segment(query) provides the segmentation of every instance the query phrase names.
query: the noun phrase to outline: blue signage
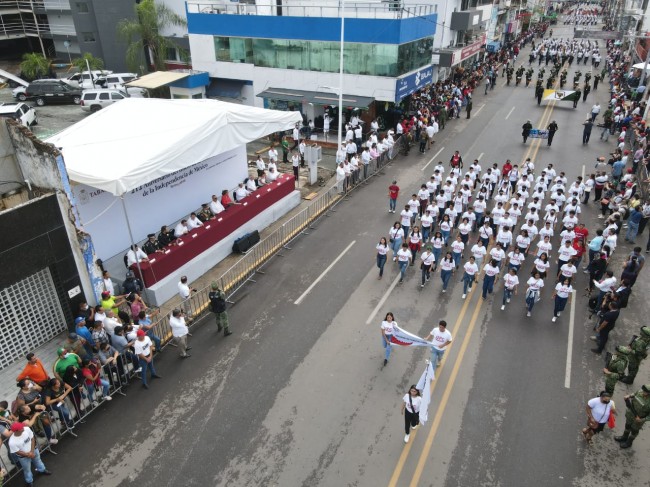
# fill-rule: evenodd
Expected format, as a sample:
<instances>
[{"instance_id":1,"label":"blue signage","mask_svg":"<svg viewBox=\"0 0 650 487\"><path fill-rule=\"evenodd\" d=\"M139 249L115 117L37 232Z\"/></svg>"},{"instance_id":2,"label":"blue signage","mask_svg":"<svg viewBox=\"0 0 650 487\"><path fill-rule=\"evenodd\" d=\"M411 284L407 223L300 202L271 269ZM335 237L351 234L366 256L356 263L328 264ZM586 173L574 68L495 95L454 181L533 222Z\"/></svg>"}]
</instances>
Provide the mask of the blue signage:
<instances>
[{"instance_id":1,"label":"blue signage","mask_svg":"<svg viewBox=\"0 0 650 487\"><path fill-rule=\"evenodd\" d=\"M412 74L396 80L395 95L395 102L397 103L407 96L424 87L427 85L432 83L433 75L433 66L428 66L423 68Z\"/></svg>"}]
</instances>

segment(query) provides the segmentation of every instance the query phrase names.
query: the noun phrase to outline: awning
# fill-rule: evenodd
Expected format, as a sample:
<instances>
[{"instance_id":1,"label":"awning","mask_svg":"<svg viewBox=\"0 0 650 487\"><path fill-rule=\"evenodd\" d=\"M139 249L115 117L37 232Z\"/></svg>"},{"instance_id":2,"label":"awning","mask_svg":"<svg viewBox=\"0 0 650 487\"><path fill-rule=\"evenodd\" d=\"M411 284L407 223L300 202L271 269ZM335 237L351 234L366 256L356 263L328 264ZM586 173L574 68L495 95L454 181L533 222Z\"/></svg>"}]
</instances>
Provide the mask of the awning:
<instances>
[{"instance_id":1,"label":"awning","mask_svg":"<svg viewBox=\"0 0 650 487\"><path fill-rule=\"evenodd\" d=\"M212 98L212 97L240 99L241 97L241 91L245 83L244 81L218 78L210 78L210 84L206 89L206 96Z\"/></svg>"},{"instance_id":2,"label":"awning","mask_svg":"<svg viewBox=\"0 0 650 487\"><path fill-rule=\"evenodd\" d=\"M153 73L145 75L137 79L127 83L125 83L125 86L153 89L168 85L170 83L187 77L191 74L188 72L181 72L167 71L168 72L158 71Z\"/></svg>"},{"instance_id":3,"label":"awning","mask_svg":"<svg viewBox=\"0 0 650 487\"><path fill-rule=\"evenodd\" d=\"M150 98L128 98L99 111L46 140L61 150L70 179L111 193L117 196L192 165L272 133L290 129L303 120L300 113L271 110L206 99L167 100Z\"/></svg>"},{"instance_id":4,"label":"awning","mask_svg":"<svg viewBox=\"0 0 650 487\"><path fill-rule=\"evenodd\" d=\"M287 101L291 101L299 103L310 103L320 105L338 105L339 99L338 95L334 93L306 91L281 88L269 88L256 96L264 98ZM369 97L343 94L343 106L350 107L365 109L376 99Z\"/></svg>"}]
</instances>

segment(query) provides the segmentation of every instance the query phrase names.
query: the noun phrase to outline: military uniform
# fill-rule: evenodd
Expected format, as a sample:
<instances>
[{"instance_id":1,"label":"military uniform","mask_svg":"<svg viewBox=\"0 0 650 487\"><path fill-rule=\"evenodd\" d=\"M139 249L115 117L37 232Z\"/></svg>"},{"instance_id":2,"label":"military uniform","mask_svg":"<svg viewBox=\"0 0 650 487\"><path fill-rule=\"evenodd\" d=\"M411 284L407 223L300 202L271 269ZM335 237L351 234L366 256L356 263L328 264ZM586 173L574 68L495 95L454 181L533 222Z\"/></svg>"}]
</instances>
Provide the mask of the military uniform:
<instances>
[{"instance_id":1,"label":"military uniform","mask_svg":"<svg viewBox=\"0 0 650 487\"><path fill-rule=\"evenodd\" d=\"M203 204L202 207L201 211L197 214L197 217L204 223L214 217L213 213L207 204Z\"/></svg>"},{"instance_id":2,"label":"military uniform","mask_svg":"<svg viewBox=\"0 0 650 487\"><path fill-rule=\"evenodd\" d=\"M624 377L620 379L622 383L632 384L638 372L641 361L647 357L647 351L650 346L650 327L646 326L641 327L641 332L640 336L634 338L630 344L632 352L629 357L628 366L628 373Z\"/></svg>"},{"instance_id":3,"label":"military uniform","mask_svg":"<svg viewBox=\"0 0 650 487\"><path fill-rule=\"evenodd\" d=\"M621 448L629 448L647 420L650 419L650 384L646 384L633 395L625 396L626 409L625 418L625 429L623 435L615 437L615 441L619 442Z\"/></svg>"},{"instance_id":4,"label":"military uniform","mask_svg":"<svg viewBox=\"0 0 650 487\"><path fill-rule=\"evenodd\" d=\"M226 307L226 297L224 292L218 288L217 282L213 282L211 286L212 290L209 294L208 297L210 301L210 306L211 310L215 315L218 328L218 332L224 331L224 336L230 335L228 318Z\"/></svg>"},{"instance_id":5,"label":"military uniform","mask_svg":"<svg viewBox=\"0 0 650 487\"><path fill-rule=\"evenodd\" d=\"M156 251L161 249L160 245L158 244L160 243L155 240L155 234L149 234L148 236L148 240L143 244L142 248L144 252L148 255L154 254Z\"/></svg>"},{"instance_id":6,"label":"military uniform","mask_svg":"<svg viewBox=\"0 0 650 487\"><path fill-rule=\"evenodd\" d=\"M613 395L616 384L623 376L628 365L629 358L632 353L631 348L626 346L618 346L616 349L617 353L613 355L603 372L605 375L605 389L608 394Z\"/></svg>"}]
</instances>

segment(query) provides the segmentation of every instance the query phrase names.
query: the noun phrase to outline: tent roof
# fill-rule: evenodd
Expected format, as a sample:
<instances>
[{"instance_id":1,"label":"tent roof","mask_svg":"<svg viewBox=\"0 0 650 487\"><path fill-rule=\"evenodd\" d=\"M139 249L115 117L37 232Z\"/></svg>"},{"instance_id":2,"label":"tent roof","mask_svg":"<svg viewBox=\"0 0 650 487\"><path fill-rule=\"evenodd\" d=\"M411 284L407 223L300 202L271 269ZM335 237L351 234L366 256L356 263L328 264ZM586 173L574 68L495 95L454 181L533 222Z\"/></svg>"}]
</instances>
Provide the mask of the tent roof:
<instances>
[{"instance_id":1,"label":"tent roof","mask_svg":"<svg viewBox=\"0 0 650 487\"><path fill-rule=\"evenodd\" d=\"M164 176L272 133L289 129L302 120L300 112L283 112L206 99L173 100L129 98L105 108L46 140L62 150L69 177L73 181L104 190L118 196L153 180Z\"/></svg>"},{"instance_id":2,"label":"tent roof","mask_svg":"<svg viewBox=\"0 0 650 487\"><path fill-rule=\"evenodd\" d=\"M175 81L188 77L191 73L187 72L167 71L157 71L138 78L125 84L126 86L153 89L163 86L165 86Z\"/></svg>"},{"instance_id":3,"label":"tent roof","mask_svg":"<svg viewBox=\"0 0 650 487\"><path fill-rule=\"evenodd\" d=\"M633 64L633 68L641 70L643 70L645 63L643 62L639 63L638 63L634 65ZM646 68L646 70L650 70L650 63L649 63Z\"/></svg>"}]
</instances>

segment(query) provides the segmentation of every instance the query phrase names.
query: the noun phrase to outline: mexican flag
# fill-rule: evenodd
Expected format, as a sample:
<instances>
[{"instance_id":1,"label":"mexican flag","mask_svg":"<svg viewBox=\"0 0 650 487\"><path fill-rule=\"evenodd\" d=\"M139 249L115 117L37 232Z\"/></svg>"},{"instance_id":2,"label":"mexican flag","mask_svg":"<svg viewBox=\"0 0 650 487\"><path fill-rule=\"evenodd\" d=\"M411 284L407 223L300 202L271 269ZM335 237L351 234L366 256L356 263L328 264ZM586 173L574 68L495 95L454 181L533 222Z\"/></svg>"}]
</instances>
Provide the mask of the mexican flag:
<instances>
[{"instance_id":1,"label":"mexican flag","mask_svg":"<svg viewBox=\"0 0 650 487\"><path fill-rule=\"evenodd\" d=\"M570 90L559 90L545 89L543 95L543 101L574 101L579 100L579 95L576 91Z\"/></svg>"}]
</instances>

